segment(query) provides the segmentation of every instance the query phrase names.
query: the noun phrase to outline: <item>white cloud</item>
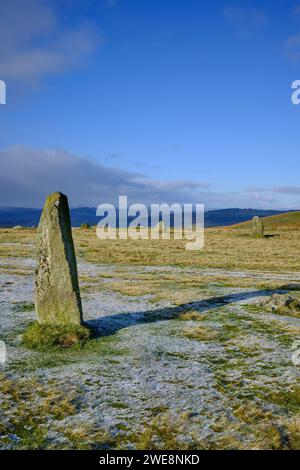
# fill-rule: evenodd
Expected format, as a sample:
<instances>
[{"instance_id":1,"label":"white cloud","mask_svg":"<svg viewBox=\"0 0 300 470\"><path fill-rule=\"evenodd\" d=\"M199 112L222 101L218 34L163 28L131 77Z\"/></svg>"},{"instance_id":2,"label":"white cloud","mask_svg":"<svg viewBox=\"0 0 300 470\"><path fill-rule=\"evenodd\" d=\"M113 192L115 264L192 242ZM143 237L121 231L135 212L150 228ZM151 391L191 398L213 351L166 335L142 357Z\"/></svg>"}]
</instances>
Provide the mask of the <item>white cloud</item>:
<instances>
[{"instance_id":1,"label":"white cloud","mask_svg":"<svg viewBox=\"0 0 300 470\"><path fill-rule=\"evenodd\" d=\"M118 0L104 0L104 7L107 8L112 8L116 6L119 2Z\"/></svg>"},{"instance_id":2,"label":"white cloud","mask_svg":"<svg viewBox=\"0 0 300 470\"><path fill-rule=\"evenodd\" d=\"M300 4L296 4L293 9L292 14L296 23L297 25L298 23L298 31L297 31L293 34L289 35L285 40L284 45L285 52L288 60L293 63L298 64L300 61L300 27L299 23L300 15Z\"/></svg>"},{"instance_id":3,"label":"white cloud","mask_svg":"<svg viewBox=\"0 0 300 470\"><path fill-rule=\"evenodd\" d=\"M26 0L26 6L24 0L11 0L7 2L0 2L0 42L1 46L0 63L1 76L5 79L30 80L36 80L48 74L63 72L78 64L96 50L103 42L103 38L93 25L87 22L71 27L61 25L53 8L46 2L42 0Z\"/></svg>"},{"instance_id":4,"label":"white cloud","mask_svg":"<svg viewBox=\"0 0 300 470\"><path fill-rule=\"evenodd\" d=\"M223 13L224 16L232 26L235 33L239 37L256 35L260 31L263 29L267 21L267 17L265 12L260 9L252 7L244 7L228 6L224 8Z\"/></svg>"},{"instance_id":5,"label":"white cloud","mask_svg":"<svg viewBox=\"0 0 300 470\"><path fill-rule=\"evenodd\" d=\"M299 195L300 193L300 187L290 186L278 186L280 187L276 187L272 188L272 191L279 194L295 195Z\"/></svg>"},{"instance_id":6,"label":"white cloud","mask_svg":"<svg viewBox=\"0 0 300 470\"><path fill-rule=\"evenodd\" d=\"M260 187L252 186L254 187L249 187L245 190L250 193L257 193L259 194L268 192L270 193L277 194L296 195L300 194L300 186L275 186L267 188L268 187Z\"/></svg>"},{"instance_id":7,"label":"white cloud","mask_svg":"<svg viewBox=\"0 0 300 470\"><path fill-rule=\"evenodd\" d=\"M286 43L286 49L287 55L290 60L295 63L299 63L300 59L300 32L299 32L294 35L287 38Z\"/></svg>"}]
</instances>

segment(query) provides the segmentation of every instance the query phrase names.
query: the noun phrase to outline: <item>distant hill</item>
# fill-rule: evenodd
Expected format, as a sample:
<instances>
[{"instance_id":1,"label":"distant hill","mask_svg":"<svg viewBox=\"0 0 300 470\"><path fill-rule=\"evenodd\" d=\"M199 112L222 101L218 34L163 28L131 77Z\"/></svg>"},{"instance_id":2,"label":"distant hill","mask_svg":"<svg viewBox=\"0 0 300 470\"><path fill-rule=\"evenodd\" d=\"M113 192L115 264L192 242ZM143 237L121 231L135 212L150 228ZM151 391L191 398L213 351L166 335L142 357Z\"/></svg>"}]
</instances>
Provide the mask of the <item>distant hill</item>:
<instances>
[{"instance_id":1,"label":"distant hill","mask_svg":"<svg viewBox=\"0 0 300 470\"><path fill-rule=\"evenodd\" d=\"M28 227L37 225L41 214L41 209L17 208L8 208L2 207L0 210L0 227L12 227L18 225L24 226Z\"/></svg>"},{"instance_id":2,"label":"distant hill","mask_svg":"<svg viewBox=\"0 0 300 470\"><path fill-rule=\"evenodd\" d=\"M267 210L245 209L232 208L232 209L209 210L205 214L205 226L208 227L225 226L237 224L249 220L254 216L264 217L269 216L276 216L279 214L284 215L285 213L279 211ZM29 227L38 225L41 213L41 209L21 208L0 208L0 227L12 227L18 225ZM99 221L99 217L96 216L96 208L83 207L71 209L71 218L73 227L79 226L83 223L87 223L91 225L96 225ZM300 214L300 212L289 212L289 218L293 214Z\"/></svg>"},{"instance_id":3,"label":"distant hill","mask_svg":"<svg viewBox=\"0 0 300 470\"><path fill-rule=\"evenodd\" d=\"M251 220L253 216L263 217L272 216L284 213L283 211L269 210L243 209L233 208L231 209L210 210L205 213L205 226L208 227L225 226L232 225Z\"/></svg>"},{"instance_id":4,"label":"distant hill","mask_svg":"<svg viewBox=\"0 0 300 470\"><path fill-rule=\"evenodd\" d=\"M300 211L293 211L291 212L287 212L263 218L263 222L264 224L265 230L269 231L273 231L285 229L300 229ZM250 227L251 221L246 221L248 222L241 223L233 227L239 229L244 229Z\"/></svg>"}]
</instances>

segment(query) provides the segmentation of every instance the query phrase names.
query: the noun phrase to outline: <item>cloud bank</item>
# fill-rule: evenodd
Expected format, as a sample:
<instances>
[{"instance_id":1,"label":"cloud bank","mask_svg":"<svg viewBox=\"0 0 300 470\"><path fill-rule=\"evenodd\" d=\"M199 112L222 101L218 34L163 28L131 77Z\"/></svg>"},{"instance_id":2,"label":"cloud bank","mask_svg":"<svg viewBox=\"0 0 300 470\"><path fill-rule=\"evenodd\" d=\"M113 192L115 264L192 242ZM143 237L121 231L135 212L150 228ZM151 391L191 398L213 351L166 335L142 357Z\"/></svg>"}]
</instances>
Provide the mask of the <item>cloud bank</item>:
<instances>
[{"instance_id":1,"label":"cloud bank","mask_svg":"<svg viewBox=\"0 0 300 470\"><path fill-rule=\"evenodd\" d=\"M298 203L300 188L286 186L270 188L251 187L241 191L222 192L214 190L210 183L187 180L165 181L148 178L145 174L130 172L117 167L109 167L89 158L76 155L61 149L36 149L27 147L15 146L0 151L0 206L5 207L11 206L20 207L42 207L46 196L53 191L61 191L68 195L71 207L95 206L105 202L117 203L119 195L127 195L130 203L139 202L146 204L155 203L204 203L207 209L233 207L247 208L278 209L299 208Z\"/></svg>"},{"instance_id":2,"label":"cloud bank","mask_svg":"<svg viewBox=\"0 0 300 470\"><path fill-rule=\"evenodd\" d=\"M190 202L197 191L208 185L186 181L176 181L164 183L160 181L148 179L145 175L138 173L131 173L116 167L107 167L91 159L74 155L64 150L41 150L14 146L0 152L0 206L15 206L40 207L48 193L58 190L68 194L72 206L95 206L103 202L117 202L119 194L126 194L132 202L171 202L175 199L182 202Z\"/></svg>"}]
</instances>

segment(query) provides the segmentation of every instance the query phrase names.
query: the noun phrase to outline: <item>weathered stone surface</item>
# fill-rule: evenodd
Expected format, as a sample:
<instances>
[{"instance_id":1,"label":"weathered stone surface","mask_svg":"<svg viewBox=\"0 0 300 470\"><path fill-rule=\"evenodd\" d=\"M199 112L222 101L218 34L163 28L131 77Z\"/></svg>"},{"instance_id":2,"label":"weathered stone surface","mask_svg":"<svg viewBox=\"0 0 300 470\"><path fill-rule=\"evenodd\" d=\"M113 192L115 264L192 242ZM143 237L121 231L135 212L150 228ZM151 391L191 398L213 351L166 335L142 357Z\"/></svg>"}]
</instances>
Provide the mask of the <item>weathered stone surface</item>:
<instances>
[{"instance_id":1,"label":"weathered stone surface","mask_svg":"<svg viewBox=\"0 0 300 470\"><path fill-rule=\"evenodd\" d=\"M35 282L35 304L38 321L42 324L49 324L80 325L82 322L82 310L77 271L77 267L71 228L70 216L67 197L61 193L57 192L47 197L38 228L36 245L37 263Z\"/></svg>"},{"instance_id":2,"label":"weathered stone surface","mask_svg":"<svg viewBox=\"0 0 300 470\"><path fill-rule=\"evenodd\" d=\"M264 225L263 223L258 216L254 216L252 219L251 230L251 235L254 237L262 238L264 235Z\"/></svg>"},{"instance_id":3,"label":"weathered stone surface","mask_svg":"<svg viewBox=\"0 0 300 470\"><path fill-rule=\"evenodd\" d=\"M262 302L262 306L267 310L271 311L275 313L291 315L298 316L300 315L300 301L288 293L284 294L274 294Z\"/></svg>"}]
</instances>

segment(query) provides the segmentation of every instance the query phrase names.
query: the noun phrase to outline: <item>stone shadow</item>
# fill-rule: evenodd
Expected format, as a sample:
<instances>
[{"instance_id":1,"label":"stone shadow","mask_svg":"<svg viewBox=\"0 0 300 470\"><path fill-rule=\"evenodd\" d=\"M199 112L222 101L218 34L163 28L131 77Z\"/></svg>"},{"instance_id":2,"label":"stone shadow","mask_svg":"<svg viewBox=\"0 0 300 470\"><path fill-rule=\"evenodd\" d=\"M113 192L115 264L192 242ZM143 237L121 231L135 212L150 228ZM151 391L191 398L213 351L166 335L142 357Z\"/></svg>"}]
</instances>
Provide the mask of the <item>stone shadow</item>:
<instances>
[{"instance_id":1,"label":"stone shadow","mask_svg":"<svg viewBox=\"0 0 300 470\"><path fill-rule=\"evenodd\" d=\"M270 296L274 294L285 294L288 290L282 288L271 290L260 290L226 295L224 296L217 296L172 307L166 307L138 312L126 312L103 316L95 319L84 322L93 330L96 337L113 335L121 329L136 325L146 323L152 323L160 321L164 321L177 319L184 311L193 310L202 313L236 302L252 299L256 297Z\"/></svg>"}]
</instances>

